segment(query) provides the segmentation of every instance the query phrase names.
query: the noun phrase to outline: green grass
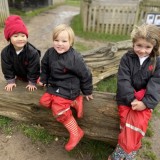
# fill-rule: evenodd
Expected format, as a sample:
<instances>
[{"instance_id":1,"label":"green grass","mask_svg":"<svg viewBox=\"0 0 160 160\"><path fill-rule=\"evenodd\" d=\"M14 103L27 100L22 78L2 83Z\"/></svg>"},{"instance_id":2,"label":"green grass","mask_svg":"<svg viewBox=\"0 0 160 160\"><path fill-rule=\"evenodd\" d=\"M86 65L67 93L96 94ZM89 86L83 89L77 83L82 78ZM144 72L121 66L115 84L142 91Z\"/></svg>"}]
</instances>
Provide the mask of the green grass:
<instances>
[{"instance_id":1,"label":"green grass","mask_svg":"<svg viewBox=\"0 0 160 160\"><path fill-rule=\"evenodd\" d=\"M158 117L159 119L160 117L160 111L159 110L160 104L158 104L158 106L154 109L153 114L154 115Z\"/></svg>"},{"instance_id":2,"label":"green grass","mask_svg":"<svg viewBox=\"0 0 160 160\"><path fill-rule=\"evenodd\" d=\"M80 4L80 0L66 0L65 4L72 6L78 6L79 8Z\"/></svg>"},{"instance_id":3,"label":"green grass","mask_svg":"<svg viewBox=\"0 0 160 160\"><path fill-rule=\"evenodd\" d=\"M12 132L12 126L11 128L12 119L6 117L0 116L0 129L6 134L11 134Z\"/></svg>"},{"instance_id":4,"label":"green grass","mask_svg":"<svg viewBox=\"0 0 160 160\"><path fill-rule=\"evenodd\" d=\"M143 151L143 155L144 159L153 160L157 160L157 158L155 154L151 151L145 151L144 153Z\"/></svg>"},{"instance_id":5,"label":"green grass","mask_svg":"<svg viewBox=\"0 0 160 160\"><path fill-rule=\"evenodd\" d=\"M117 79L116 75L112 76L111 76L103 80L98 83L95 90L97 91L108 92L115 93L117 89Z\"/></svg>"},{"instance_id":6,"label":"green grass","mask_svg":"<svg viewBox=\"0 0 160 160\"><path fill-rule=\"evenodd\" d=\"M40 141L46 144L47 144L53 141L54 137L54 136L48 133L45 129L40 127L40 126L33 125L33 126L25 124L21 124L19 127L19 128L27 137L31 138L31 139L33 142Z\"/></svg>"},{"instance_id":7,"label":"green grass","mask_svg":"<svg viewBox=\"0 0 160 160\"><path fill-rule=\"evenodd\" d=\"M53 9L65 3L61 3L59 4L50 6L38 8L36 9L32 9L28 11L25 11L14 8L10 8L10 12L11 14L15 14L20 16L24 19L22 20L28 21L32 18L40 14L41 13L42 13L51 9Z\"/></svg>"},{"instance_id":8,"label":"green grass","mask_svg":"<svg viewBox=\"0 0 160 160\"><path fill-rule=\"evenodd\" d=\"M79 159L84 159L101 160L106 160L109 155L113 152L113 147L112 147L106 143L101 141L86 139L86 138L82 140L75 149L70 152L70 155L75 157Z\"/></svg>"},{"instance_id":9,"label":"green grass","mask_svg":"<svg viewBox=\"0 0 160 160\"><path fill-rule=\"evenodd\" d=\"M0 116L0 128L4 128L10 125L12 121L11 119L6 117Z\"/></svg>"},{"instance_id":10,"label":"green grass","mask_svg":"<svg viewBox=\"0 0 160 160\"><path fill-rule=\"evenodd\" d=\"M143 147L146 149L151 149L152 148L151 145L152 145L150 141L143 139L142 138Z\"/></svg>"},{"instance_id":11,"label":"green grass","mask_svg":"<svg viewBox=\"0 0 160 160\"><path fill-rule=\"evenodd\" d=\"M25 124L26 123L19 124L19 121L15 126L15 121L12 120L12 119L2 116L0 116L0 130L2 130L2 132L8 135L9 135L15 132L16 131L21 131L34 142L38 141L42 141L40 142L47 144L53 141L55 137L47 132L46 130L38 125L37 127L37 125Z\"/></svg>"},{"instance_id":12,"label":"green grass","mask_svg":"<svg viewBox=\"0 0 160 160\"><path fill-rule=\"evenodd\" d=\"M144 136L151 137L154 135L153 128L152 129L151 121L149 121L148 126L146 133L146 135Z\"/></svg>"},{"instance_id":13,"label":"green grass","mask_svg":"<svg viewBox=\"0 0 160 160\"><path fill-rule=\"evenodd\" d=\"M149 141L151 140L146 140L146 138L143 138L142 140L142 144L143 144L141 149L139 151L137 158L137 160L158 160L155 154L152 150L152 142Z\"/></svg>"},{"instance_id":14,"label":"green grass","mask_svg":"<svg viewBox=\"0 0 160 160\"><path fill-rule=\"evenodd\" d=\"M81 42L77 42L74 44L74 48L78 51L81 52L86 51L94 48L93 47L92 45L86 45L85 43Z\"/></svg>"}]
</instances>

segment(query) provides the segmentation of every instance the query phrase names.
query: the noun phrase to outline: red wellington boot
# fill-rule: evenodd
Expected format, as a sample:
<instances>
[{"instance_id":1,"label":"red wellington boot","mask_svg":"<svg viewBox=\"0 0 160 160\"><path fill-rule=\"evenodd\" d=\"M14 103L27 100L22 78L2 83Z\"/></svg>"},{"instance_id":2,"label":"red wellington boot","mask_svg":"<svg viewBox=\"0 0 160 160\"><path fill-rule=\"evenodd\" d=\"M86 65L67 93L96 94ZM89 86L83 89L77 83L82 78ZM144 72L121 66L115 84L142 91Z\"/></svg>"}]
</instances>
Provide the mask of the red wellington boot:
<instances>
[{"instance_id":1,"label":"red wellington boot","mask_svg":"<svg viewBox=\"0 0 160 160\"><path fill-rule=\"evenodd\" d=\"M68 120L63 123L66 128L69 132L70 133L70 137L68 142L65 146L65 148L67 151L71 151L79 142L84 135L84 134L83 130L79 127L76 121L72 115Z\"/></svg>"},{"instance_id":2,"label":"red wellington boot","mask_svg":"<svg viewBox=\"0 0 160 160\"><path fill-rule=\"evenodd\" d=\"M78 96L73 102L71 105L71 107L75 108L77 112L77 116L78 118L82 118L83 116L83 96Z\"/></svg>"}]
</instances>

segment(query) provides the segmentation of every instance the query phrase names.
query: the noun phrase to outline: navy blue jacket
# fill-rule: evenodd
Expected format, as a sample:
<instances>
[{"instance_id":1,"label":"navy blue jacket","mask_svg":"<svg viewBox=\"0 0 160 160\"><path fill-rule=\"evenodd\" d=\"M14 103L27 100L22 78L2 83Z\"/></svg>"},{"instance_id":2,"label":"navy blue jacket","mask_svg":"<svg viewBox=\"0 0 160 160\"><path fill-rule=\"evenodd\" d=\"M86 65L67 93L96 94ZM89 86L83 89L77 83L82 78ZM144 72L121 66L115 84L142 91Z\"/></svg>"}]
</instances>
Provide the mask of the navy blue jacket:
<instances>
[{"instance_id":1,"label":"navy blue jacket","mask_svg":"<svg viewBox=\"0 0 160 160\"><path fill-rule=\"evenodd\" d=\"M144 97L142 100L145 105L150 109L154 109L159 102L160 100L160 57L157 57L156 67L154 73L153 70L153 66L151 63L151 59L149 56L143 63L141 67L138 56L132 51L128 51L122 58L120 62L120 64L118 72L117 93L116 97L118 105L122 105L131 106L131 102L135 99L134 94L134 90L138 91L142 89L146 89L146 92Z\"/></svg>"},{"instance_id":2,"label":"navy blue jacket","mask_svg":"<svg viewBox=\"0 0 160 160\"><path fill-rule=\"evenodd\" d=\"M66 52L62 54L58 54L54 48L53 47L49 49L48 49L45 54L41 62L41 71L40 82L47 84L47 92L51 94L57 95L62 97L65 98L73 100L78 96L80 95L80 90L84 95L88 95L92 94L92 88L93 90L92 81L92 75L90 71L86 65L81 55L82 54L77 53L73 48L71 48Z\"/></svg>"},{"instance_id":3,"label":"navy blue jacket","mask_svg":"<svg viewBox=\"0 0 160 160\"><path fill-rule=\"evenodd\" d=\"M2 50L1 55L1 63L2 71L6 80L9 82L14 82L16 77L16 76L21 78L24 79L25 79L34 84L36 83L36 81L40 75L40 51L35 48L34 46L27 42L22 51L17 55L15 50L12 44L11 43Z\"/></svg>"}]
</instances>

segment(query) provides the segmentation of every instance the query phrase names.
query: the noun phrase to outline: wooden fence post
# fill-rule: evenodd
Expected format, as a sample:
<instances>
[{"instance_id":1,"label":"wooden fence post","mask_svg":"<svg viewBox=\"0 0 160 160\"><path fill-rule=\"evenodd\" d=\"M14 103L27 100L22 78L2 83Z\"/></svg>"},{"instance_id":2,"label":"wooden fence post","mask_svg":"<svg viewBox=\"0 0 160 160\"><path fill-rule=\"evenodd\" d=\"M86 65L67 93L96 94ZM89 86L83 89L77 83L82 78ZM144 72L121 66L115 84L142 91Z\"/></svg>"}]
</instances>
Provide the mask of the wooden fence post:
<instances>
[{"instance_id":1,"label":"wooden fence post","mask_svg":"<svg viewBox=\"0 0 160 160\"><path fill-rule=\"evenodd\" d=\"M0 3L0 25L3 26L5 20L9 15L9 9L8 4L8 0L1 0Z\"/></svg>"}]
</instances>

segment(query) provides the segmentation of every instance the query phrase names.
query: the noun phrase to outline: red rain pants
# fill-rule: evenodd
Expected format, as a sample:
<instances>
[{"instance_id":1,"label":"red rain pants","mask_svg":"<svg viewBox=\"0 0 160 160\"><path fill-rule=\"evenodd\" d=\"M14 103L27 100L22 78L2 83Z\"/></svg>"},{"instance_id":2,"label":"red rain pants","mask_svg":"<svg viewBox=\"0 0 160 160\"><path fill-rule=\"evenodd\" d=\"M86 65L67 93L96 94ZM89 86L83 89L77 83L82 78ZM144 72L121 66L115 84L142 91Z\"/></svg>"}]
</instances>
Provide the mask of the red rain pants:
<instances>
[{"instance_id":1,"label":"red rain pants","mask_svg":"<svg viewBox=\"0 0 160 160\"><path fill-rule=\"evenodd\" d=\"M145 134L147 129L148 123L151 117L152 113L151 109L146 108L146 109L142 111L136 111L131 109L133 108L121 105L117 107L119 108L118 109L120 118L120 125L121 131L118 137L118 144L123 148L125 152L129 154L130 152L138 150L141 146L141 140L142 138ZM144 89L134 93L137 100L141 100L144 97L145 91Z\"/></svg>"},{"instance_id":2,"label":"red rain pants","mask_svg":"<svg viewBox=\"0 0 160 160\"><path fill-rule=\"evenodd\" d=\"M40 104L45 107L47 108L51 108L51 109L54 117L55 116L57 120L58 121L62 123L71 117L72 113L72 110L71 112L70 107L73 102L74 101L70 100L60 97L56 95L53 95L48 93L44 93L40 99Z\"/></svg>"}]
</instances>

